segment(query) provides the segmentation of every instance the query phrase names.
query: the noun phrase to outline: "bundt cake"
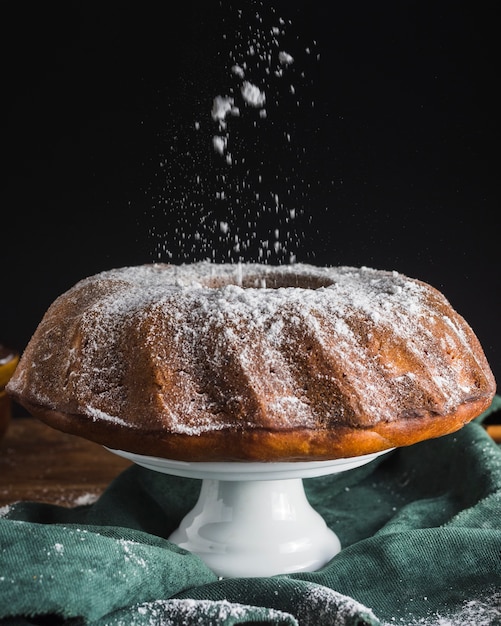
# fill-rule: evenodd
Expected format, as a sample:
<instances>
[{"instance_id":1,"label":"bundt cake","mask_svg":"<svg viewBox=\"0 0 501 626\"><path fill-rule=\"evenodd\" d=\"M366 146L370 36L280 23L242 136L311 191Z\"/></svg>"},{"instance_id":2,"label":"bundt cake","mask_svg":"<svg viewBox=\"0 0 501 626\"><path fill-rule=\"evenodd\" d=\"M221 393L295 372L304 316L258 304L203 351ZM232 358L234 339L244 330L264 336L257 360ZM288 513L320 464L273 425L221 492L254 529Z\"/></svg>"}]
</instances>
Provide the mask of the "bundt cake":
<instances>
[{"instance_id":1,"label":"bundt cake","mask_svg":"<svg viewBox=\"0 0 501 626\"><path fill-rule=\"evenodd\" d=\"M395 272L353 267L318 267L301 263L281 266L200 262L186 265L152 264L108 270L84 279L54 301L37 327L7 387L9 394L35 416L52 426L116 449L177 460L196 461L289 461L326 460L372 453L452 433L487 409L495 393L495 380L475 333L439 291L427 284Z\"/></svg>"}]
</instances>

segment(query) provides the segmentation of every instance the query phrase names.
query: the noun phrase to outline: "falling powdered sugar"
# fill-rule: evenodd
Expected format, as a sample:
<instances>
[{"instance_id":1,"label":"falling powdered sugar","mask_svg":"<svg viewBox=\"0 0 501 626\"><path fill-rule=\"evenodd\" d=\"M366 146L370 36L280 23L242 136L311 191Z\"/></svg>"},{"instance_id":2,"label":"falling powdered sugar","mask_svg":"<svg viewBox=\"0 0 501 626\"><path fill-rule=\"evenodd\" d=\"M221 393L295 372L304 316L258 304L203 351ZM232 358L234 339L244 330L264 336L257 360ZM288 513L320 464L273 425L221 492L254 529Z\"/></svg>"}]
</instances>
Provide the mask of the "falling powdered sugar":
<instances>
[{"instance_id":1,"label":"falling powdered sugar","mask_svg":"<svg viewBox=\"0 0 501 626\"><path fill-rule=\"evenodd\" d=\"M256 85L254 85L248 81L244 81L241 90L242 96L247 104L256 108L263 107L266 100L265 93L260 90Z\"/></svg>"},{"instance_id":2,"label":"falling powdered sugar","mask_svg":"<svg viewBox=\"0 0 501 626\"><path fill-rule=\"evenodd\" d=\"M297 131L299 113L305 110L305 103L314 104L307 91L312 87L304 67L316 57L312 52L316 44L301 45L297 35L289 35L292 19L278 16L275 9L264 2L256 1L251 8L236 9L226 6L221 15L222 42L223 51L217 57L226 78L215 81L211 95L199 94L200 112L187 128L175 128L171 133L169 153L160 157L161 176L165 186L152 199L152 217L155 221L149 232L157 241L156 254L158 260L232 262L291 263L296 261L297 253L304 238L305 202L310 187L302 181L300 169L306 152ZM168 229L162 228L163 215L169 223ZM219 227L222 222L228 226L223 230ZM213 156L207 158L208 147Z\"/></svg>"}]
</instances>

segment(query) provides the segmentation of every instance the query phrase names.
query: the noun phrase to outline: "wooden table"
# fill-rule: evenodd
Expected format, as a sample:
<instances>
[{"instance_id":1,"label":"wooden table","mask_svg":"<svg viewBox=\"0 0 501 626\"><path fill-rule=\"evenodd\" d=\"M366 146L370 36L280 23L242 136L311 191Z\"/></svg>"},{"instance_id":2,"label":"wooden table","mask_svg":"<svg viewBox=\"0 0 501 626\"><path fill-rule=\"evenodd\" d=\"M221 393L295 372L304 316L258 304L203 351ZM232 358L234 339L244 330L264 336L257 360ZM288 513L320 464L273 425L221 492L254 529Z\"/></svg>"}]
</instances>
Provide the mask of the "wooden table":
<instances>
[{"instance_id":1,"label":"wooden table","mask_svg":"<svg viewBox=\"0 0 501 626\"><path fill-rule=\"evenodd\" d=\"M21 500L40 501L69 507L94 501L115 477L132 463L115 455L99 445L79 437L60 432L31 417L16 417L11 420L6 433L0 443L0 507Z\"/></svg>"}]
</instances>

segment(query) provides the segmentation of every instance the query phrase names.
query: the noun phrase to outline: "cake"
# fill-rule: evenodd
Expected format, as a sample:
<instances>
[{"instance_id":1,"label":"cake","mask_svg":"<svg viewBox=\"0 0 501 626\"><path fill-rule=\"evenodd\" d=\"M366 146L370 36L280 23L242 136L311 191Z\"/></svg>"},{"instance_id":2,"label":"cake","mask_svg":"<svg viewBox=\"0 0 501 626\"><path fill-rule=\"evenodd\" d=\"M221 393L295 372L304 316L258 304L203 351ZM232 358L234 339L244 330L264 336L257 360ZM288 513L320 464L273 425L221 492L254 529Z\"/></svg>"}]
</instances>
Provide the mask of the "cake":
<instances>
[{"instance_id":1,"label":"cake","mask_svg":"<svg viewBox=\"0 0 501 626\"><path fill-rule=\"evenodd\" d=\"M34 416L53 427L122 451L183 461L297 461L326 460L369 454L453 433L489 407L495 393L495 379L475 333L440 292L428 284L393 271L348 267L319 267L300 263L280 266L199 262L185 265L151 264L107 270L82 280L52 302L29 342L7 387L8 393Z\"/></svg>"}]
</instances>

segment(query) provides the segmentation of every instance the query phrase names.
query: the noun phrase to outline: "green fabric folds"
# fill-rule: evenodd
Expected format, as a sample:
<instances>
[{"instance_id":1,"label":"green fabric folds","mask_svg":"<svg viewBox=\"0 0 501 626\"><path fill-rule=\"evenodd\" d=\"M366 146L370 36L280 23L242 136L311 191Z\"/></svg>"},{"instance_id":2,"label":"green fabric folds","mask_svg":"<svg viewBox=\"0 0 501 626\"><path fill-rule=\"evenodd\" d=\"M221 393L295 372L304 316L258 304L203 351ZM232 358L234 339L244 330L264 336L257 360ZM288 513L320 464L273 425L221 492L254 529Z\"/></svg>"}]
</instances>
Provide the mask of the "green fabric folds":
<instances>
[{"instance_id":1,"label":"green fabric folds","mask_svg":"<svg viewBox=\"0 0 501 626\"><path fill-rule=\"evenodd\" d=\"M344 549L319 571L265 578L220 579L198 558L166 540L197 500L201 481L159 474L135 465L123 472L94 504L71 509L33 502L17 502L0 510L0 624L24 626L47 623L96 626L209 625L259 624L364 626L456 624L501 625L501 450L488 436L480 422L495 411L501 410L501 398L497 395L490 410L455 434L393 451L365 466L340 474L303 480L309 500L340 538Z\"/></svg>"}]
</instances>

